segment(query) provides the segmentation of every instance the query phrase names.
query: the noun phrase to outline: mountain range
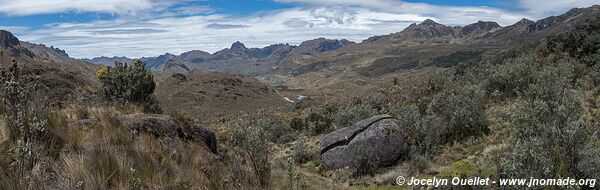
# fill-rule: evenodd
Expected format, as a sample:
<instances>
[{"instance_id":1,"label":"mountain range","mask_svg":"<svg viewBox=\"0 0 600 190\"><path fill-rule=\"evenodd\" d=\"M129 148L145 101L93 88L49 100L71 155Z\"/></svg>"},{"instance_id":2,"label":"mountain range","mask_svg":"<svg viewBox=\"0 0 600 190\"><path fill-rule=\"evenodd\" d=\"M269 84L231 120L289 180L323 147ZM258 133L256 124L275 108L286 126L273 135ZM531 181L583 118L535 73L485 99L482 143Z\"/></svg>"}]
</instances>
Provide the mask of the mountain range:
<instances>
[{"instance_id":1,"label":"mountain range","mask_svg":"<svg viewBox=\"0 0 600 190\"><path fill-rule=\"evenodd\" d=\"M196 50L186 52L179 55L175 55L167 53L156 57L147 57L141 58L148 68L157 71L165 70L165 65L169 62L176 62L184 64L188 67L212 71L216 71L242 74L249 75L258 75L267 73L279 64L283 62L300 58L313 56L321 53L342 48L354 43L347 40L333 40L322 38L302 42L299 46L284 44L276 44L261 48L247 48L244 44L238 41L232 44L231 47L219 51L212 54L204 51ZM87 62L111 66L116 61L127 63L131 63L134 59L125 57L98 57L90 59L82 59Z\"/></svg>"},{"instance_id":2,"label":"mountain range","mask_svg":"<svg viewBox=\"0 0 600 190\"><path fill-rule=\"evenodd\" d=\"M384 51L389 53L391 49L414 47L420 47L445 44L449 47L458 51L470 50L470 46L478 46L477 54L493 49L501 48L542 38L565 30L586 19L598 14L600 6L596 5L588 8L575 8L562 15L549 17L535 21L523 19L512 25L504 27L495 22L487 21L481 21L464 26L447 26L428 19L419 24L415 23L400 32L368 38L360 43L356 43L346 40L334 40L321 38L306 41L297 46L286 44L276 44L261 48L247 48L242 42L234 42L231 47L211 54L200 50L193 50L177 55L167 53L156 57L147 57L141 58L148 68L157 71L163 71L168 62L175 62L179 65L184 65L188 68L240 74L251 76L271 76L275 74L292 75L292 76L305 73L310 70L327 68L331 67L331 63L323 64L323 60L331 60L331 55L336 54L348 54L344 56L340 55L340 59L349 59L348 56L361 52L369 52L376 54ZM125 57L98 57L90 59L82 59L83 61L110 66L116 61L131 63L133 59ZM435 53L426 57L439 55ZM354 61L361 59L350 58ZM411 52L409 48L406 53Z\"/></svg>"}]
</instances>

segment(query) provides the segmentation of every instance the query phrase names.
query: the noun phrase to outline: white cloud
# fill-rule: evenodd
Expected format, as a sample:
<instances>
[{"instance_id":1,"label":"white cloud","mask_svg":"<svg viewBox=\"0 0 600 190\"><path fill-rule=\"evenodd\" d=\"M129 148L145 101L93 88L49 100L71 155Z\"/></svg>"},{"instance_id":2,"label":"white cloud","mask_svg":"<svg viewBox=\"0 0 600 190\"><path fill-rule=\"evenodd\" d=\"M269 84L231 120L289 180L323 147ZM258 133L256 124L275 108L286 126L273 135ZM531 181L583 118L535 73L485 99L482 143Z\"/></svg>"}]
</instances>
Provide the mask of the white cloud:
<instances>
[{"instance_id":1,"label":"white cloud","mask_svg":"<svg viewBox=\"0 0 600 190\"><path fill-rule=\"evenodd\" d=\"M534 17L539 18L554 14L559 14L563 13L572 8L580 8L587 7L591 6L595 4L600 4L600 0L518 0L518 7L525 9L527 13Z\"/></svg>"},{"instance_id":2,"label":"white cloud","mask_svg":"<svg viewBox=\"0 0 600 190\"><path fill-rule=\"evenodd\" d=\"M401 6L404 2L397 0L275 0L276 2L289 3L296 3L310 5L333 6L331 5L348 6L357 6L367 8L382 8L387 9Z\"/></svg>"},{"instance_id":3,"label":"white cloud","mask_svg":"<svg viewBox=\"0 0 600 190\"><path fill-rule=\"evenodd\" d=\"M0 30L4 30L9 31L13 33L18 34L24 32L25 32L30 29L29 27L21 26L6 26L0 25Z\"/></svg>"},{"instance_id":4,"label":"white cloud","mask_svg":"<svg viewBox=\"0 0 600 190\"><path fill-rule=\"evenodd\" d=\"M33 15L38 14L53 13L69 11L80 12L98 12L122 14L131 13L152 8L156 4L149 0L70 0L0 0L0 12L9 15L14 16Z\"/></svg>"}]
</instances>

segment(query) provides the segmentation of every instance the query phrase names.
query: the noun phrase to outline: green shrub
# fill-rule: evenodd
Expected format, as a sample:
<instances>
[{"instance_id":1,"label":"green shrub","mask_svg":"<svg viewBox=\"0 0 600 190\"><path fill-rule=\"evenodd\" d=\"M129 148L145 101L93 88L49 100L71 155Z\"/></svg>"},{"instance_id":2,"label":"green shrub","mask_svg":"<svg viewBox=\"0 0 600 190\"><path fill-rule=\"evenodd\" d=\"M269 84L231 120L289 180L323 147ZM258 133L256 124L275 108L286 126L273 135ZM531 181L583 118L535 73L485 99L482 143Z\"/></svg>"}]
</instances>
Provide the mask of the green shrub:
<instances>
[{"instance_id":1,"label":"green shrub","mask_svg":"<svg viewBox=\"0 0 600 190\"><path fill-rule=\"evenodd\" d=\"M533 66L533 64L524 64L527 63L535 63L533 56L522 56L518 58L511 60L504 64L500 65L485 65L488 67L492 67L491 72L485 81L483 85L484 90L486 90L488 94L495 98L499 98L501 100L513 98L520 96L526 91L534 79L532 74L537 70Z\"/></svg>"},{"instance_id":2,"label":"green shrub","mask_svg":"<svg viewBox=\"0 0 600 190\"><path fill-rule=\"evenodd\" d=\"M46 132L47 115L45 109L47 106L47 101L44 94L45 87L38 82L34 77L28 75L24 75L15 60L9 68L3 68L0 72L0 97L2 98L4 114L8 116L7 121L12 141L20 141L25 144L29 144L34 140L41 138Z\"/></svg>"},{"instance_id":3,"label":"green shrub","mask_svg":"<svg viewBox=\"0 0 600 190\"><path fill-rule=\"evenodd\" d=\"M305 122L304 124L304 119L298 117L294 117L290 120L289 124L291 128L297 131L301 131L305 129L306 129Z\"/></svg>"},{"instance_id":4,"label":"green shrub","mask_svg":"<svg viewBox=\"0 0 600 190\"><path fill-rule=\"evenodd\" d=\"M332 129L333 121L329 118L321 114L312 112L309 115L306 119L305 123L310 133L316 135L321 134L327 132L331 129Z\"/></svg>"},{"instance_id":5,"label":"green shrub","mask_svg":"<svg viewBox=\"0 0 600 190\"><path fill-rule=\"evenodd\" d=\"M0 158L0 162L8 158L9 167L2 169L9 175L18 176L18 179L24 179L18 183L26 184L30 178L31 171L38 161L39 156L43 145L50 144L47 141L48 136L47 129L48 118L46 109L49 105L45 95L47 88L40 83L35 77L23 73L14 59L13 64L9 67L0 69L0 95L5 123L8 130L6 131L9 135L6 149L1 154L7 155Z\"/></svg>"},{"instance_id":6,"label":"green shrub","mask_svg":"<svg viewBox=\"0 0 600 190\"><path fill-rule=\"evenodd\" d=\"M591 82L593 86L600 86L600 64L597 64L590 68L588 72ZM600 63L600 58L599 61Z\"/></svg>"},{"instance_id":7,"label":"green shrub","mask_svg":"<svg viewBox=\"0 0 600 190\"><path fill-rule=\"evenodd\" d=\"M305 163L311 159L311 155L307 150L306 144L305 144L304 140L300 140L296 142L293 147L293 151L292 156L295 162L296 163L301 164Z\"/></svg>"},{"instance_id":8,"label":"green shrub","mask_svg":"<svg viewBox=\"0 0 600 190\"><path fill-rule=\"evenodd\" d=\"M468 88L442 94L438 96L432 106L432 112L443 120L446 127L440 130L444 133L442 138L444 142L449 142L470 136L479 135L485 133L490 129L487 128L488 122L485 113L485 103L482 91L476 88Z\"/></svg>"},{"instance_id":9,"label":"green shrub","mask_svg":"<svg viewBox=\"0 0 600 190\"><path fill-rule=\"evenodd\" d=\"M355 161L352 162L350 166L351 170L351 176L357 178L362 176L371 175L375 174L377 167L374 163L369 161L370 155L369 155L363 151L358 150L355 155L356 157Z\"/></svg>"},{"instance_id":10,"label":"green shrub","mask_svg":"<svg viewBox=\"0 0 600 190\"><path fill-rule=\"evenodd\" d=\"M243 118L233 123L231 127L232 137L232 142L240 153L249 159L260 186L269 190L271 182L271 166L269 160L269 152L270 148L268 143L269 135L267 130L269 123L264 120L253 121Z\"/></svg>"},{"instance_id":11,"label":"green shrub","mask_svg":"<svg viewBox=\"0 0 600 190\"><path fill-rule=\"evenodd\" d=\"M414 128L414 127L419 121L421 116L419 108L416 104L409 104L409 105L398 107L394 107L392 108L387 110L386 113L396 118L402 125L410 128Z\"/></svg>"},{"instance_id":12,"label":"green shrub","mask_svg":"<svg viewBox=\"0 0 600 190\"><path fill-rule=\"evenodd\" d=\"M301 173L296 171L294 167L294 162L292 158L288 156L286 164L286 174L288 175L289 181L288 188L286 189L293 190L299 190L306 189L306 184L304 178L304 177Z\"/></svg>"},{"instance_id":13,"label":"green shrub","mask_svg":"<svg viewBox=\"0 0 600 190\"><path fill-rule=\"evenodd\" d=\"M574 176L577 172L576 164L578 152L590 136L588 124L584 121L582 110L578 102L568 96L557 102L547 102L543 100L537 100L523 101L517 104L517 108L511 115L511 121L512 135L515 140L513 144L512 150L507 153L501 163L501 167L504 175L516 178L523 177L546 178L551 178L559 176Z\"/></svg>"},{"instance_id":14,"label":"green shrub","mask_svg":"<svg viewBox=\"0 0 600 190\"><path fill-rule=\"evenodd\" d=\"M295 140L296 136L296 135L292 129L286 126L281 122L275 121L269 121L271 122L267 122L267 125L265 129L266 129L269 137L268 140L274 143L286 143Z\"/></svg>"},{"instance_id":15,"label":"green shrub","mask_svg":"<svg viewBox=\"0 0 600 190\"><path fill-rule=\"evenodd\" d=\"M579 156L580 160L579 159L577 167L582 173L584 178L593 179L600 179L600 167L599 169L600 163L600 140L595 133L593 136L585 145L579 152Z\"/></svg>"},{"instance_id":16,"label":"green shrub","mask_svg":"<svg viewBox=\"0 0 600 190\"><path fill-rule=\"evenodd\" d=\"M102 89L103 94L107 99L120 102L143 103L152 101L152 95L155 89L155 81L154 83L152 72L145 68L144 64L137 58L132 65L124 64L120 62L116 61L114 67L106 67L96 73L97 78L99 78L103 86Z\"/></svg>"},{"instance_id":17,"label":"green shrub","mask_svg":"<svg viewBox=\"0 0 600 190\"><path fill-rule=\"evenodd\" d=\"M336 123L338 128L351 126L355 123L362 120L369 118L376 114L376 111L374 110L370 107L366 105L354 105L356 106L351 106L339 111L333 115L333 119L335 123Z\"/></svg>"}]
</instances>

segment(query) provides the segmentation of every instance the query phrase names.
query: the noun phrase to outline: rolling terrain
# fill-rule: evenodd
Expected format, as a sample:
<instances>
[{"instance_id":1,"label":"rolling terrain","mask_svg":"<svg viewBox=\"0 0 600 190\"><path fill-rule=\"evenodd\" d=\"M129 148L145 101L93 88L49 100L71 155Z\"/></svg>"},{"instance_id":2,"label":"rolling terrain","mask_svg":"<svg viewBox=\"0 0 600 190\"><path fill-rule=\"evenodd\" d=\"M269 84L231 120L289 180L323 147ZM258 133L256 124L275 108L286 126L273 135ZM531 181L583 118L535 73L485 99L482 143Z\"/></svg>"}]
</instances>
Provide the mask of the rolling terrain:
<instances>
[{"instance_id":1,"label":"rolling terrain","mask_svg":"<svg viewBox=\"0 0 600 190\"><path fill-rule=\"evenodd\" d=\"M0 184L11 189L30 189L38 186L53 189L286 189L416 189L423 186L396 186L396 176L434 177L549 178L566 176L579 179L599 177L600 111L600 5L586 8L575 8L563 14L534 21L524 19L512 25L503 26L491 21L482 21L464 26L448 26L428 19L395 33L368 38L358 43L320 38L303 42L299 45L277 44L261 48L249 48L239 41L214 54L195 49L178 55L168 54L140 59L142 64L126 57L103 57L79 60L71 58L66 52L55 47L21 41L9 31L0 30L0 65L3 89L11 91L32 81L16 80L20 77L30 77L41 83L50 108L31 103L41 101L25 99L24 104L6 105L12 98L4 96L0 106L0 152L5 156L0 158ZM38 122L37 111L44 112L43 122ZM116 60L128 65L113 65Z\"/></svg>"}]
</instances>

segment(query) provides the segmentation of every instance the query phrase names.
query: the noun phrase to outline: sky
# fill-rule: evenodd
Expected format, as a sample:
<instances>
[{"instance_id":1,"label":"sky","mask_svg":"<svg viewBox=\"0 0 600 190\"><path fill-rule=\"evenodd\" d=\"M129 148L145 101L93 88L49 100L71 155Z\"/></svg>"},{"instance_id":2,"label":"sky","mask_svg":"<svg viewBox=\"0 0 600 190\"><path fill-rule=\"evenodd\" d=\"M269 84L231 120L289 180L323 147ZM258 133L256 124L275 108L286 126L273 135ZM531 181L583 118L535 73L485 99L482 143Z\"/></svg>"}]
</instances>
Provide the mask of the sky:
<instances>
[{"instance_id":1,"label":"sky","mask_svg":"<svg viewBox=\"0 0 600 190\"><path fill-rule=\"evenodd\" d=\"M262 47L279 43L299 44L303 41L321 37L333 39L346 39L359 42L371 36L388 34L401 31L409 25L428 19L447 25L465 25L479 21L494 21L504 26L510 25L524 18L535 20L549 16L561 14L572 8L588 7L594 4L600 4L600 0L488 0L484 1L470 0L100 0L0 0L0 29L11 31L22 41L44 44L66 50L71 57L80 58L91 58L101 56L125 56L133 58L156 56L167 53L178 54L192 50L203 50L211 53L229 47L234 41L240 41L248 47Z\"/></svg>"}]
</instances>

